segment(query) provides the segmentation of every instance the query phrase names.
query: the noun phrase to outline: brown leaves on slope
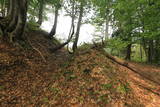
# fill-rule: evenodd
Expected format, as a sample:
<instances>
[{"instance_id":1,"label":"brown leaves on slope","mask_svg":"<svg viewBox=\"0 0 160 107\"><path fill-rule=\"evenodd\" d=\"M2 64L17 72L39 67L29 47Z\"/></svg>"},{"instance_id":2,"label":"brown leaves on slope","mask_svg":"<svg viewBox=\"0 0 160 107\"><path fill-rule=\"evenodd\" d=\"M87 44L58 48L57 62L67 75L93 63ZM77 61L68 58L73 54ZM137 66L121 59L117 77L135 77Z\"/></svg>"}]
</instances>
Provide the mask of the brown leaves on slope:
<instances>
[{"instance_id":1,"label":"brown leaves on slope","mask_svg":"<svg viewBox=\"0 0 160 107\"><path fill-rule=\"evenodd\" d=\"M42 34L33 33L28 37L33 44L42 54L45 58L47 62L45 64L38 53L32 49L27 51L13 46L8 45L4 43L0 43L0 106L32 106L53 107L57 106L64 107L103 107L141 107L145 106L150 103L150 107L155 107L159 100L155 95L140 87L139 85L155 88L155 87L138 76L126 68L119 65L115 63L107 58L102 54L96 50L92 49L85 51L79 52L73 56L68 55L66 51L63 49L55 53L50 53L48 48L52 48L53 44L45 38L40 36ZM148 103L145 102L147 99ZM150 99L151 97L154 101Z\"/></svg>"}]
</instances>

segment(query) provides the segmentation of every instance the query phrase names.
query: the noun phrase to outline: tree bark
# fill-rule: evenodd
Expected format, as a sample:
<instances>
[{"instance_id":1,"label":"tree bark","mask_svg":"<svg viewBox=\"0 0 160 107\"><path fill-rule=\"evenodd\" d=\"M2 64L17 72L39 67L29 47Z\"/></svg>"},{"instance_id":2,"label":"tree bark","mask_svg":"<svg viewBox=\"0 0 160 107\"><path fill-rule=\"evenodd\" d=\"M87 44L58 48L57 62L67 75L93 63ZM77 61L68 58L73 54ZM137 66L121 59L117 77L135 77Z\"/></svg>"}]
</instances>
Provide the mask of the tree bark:
<instances>
[{"instance_id":1,"label":"tree bark","mask_svg":"<svg viewBox=\"0 0 160 107\"><path fill-rule=\"evenodd\" d=\"M10 34L11 38L15 37L15 39L19 40L23 40L23 35L25 28L27 16L27 0L17 0L17 7L20 9L17 10L18 14L18 20L17 25L13 32L11 32L11 36Z\"/></svg>"},{"instance_id":2,"label":"tree bark","mask_svg":"<svg viewBox=\"0 0 160 107\"><path fill-rule=\"evenodd\" d=\"M106 15L105 28L105 42L109 37L109 9L108 8L110 7L107 7L106 10ZM108 6L109 6L109 5L108 4Z\"/></svg>"},{"instance_id":3,"label":"tree bark","mask_svg":"<svg viewBox=\"0 0 160 107\"><path fill-rule=\"evenodd\" d=\"M4 0L2 1L1 10L2 17L5 17L5 9L6 1Z\"/></svg>"},{"instance_id":4,"label":"tree bark","mask_svg":"<svg viewBox=\"0 0 160 107\"><path fill-rule=\"evenodd\" d=\"M156 40L155 49L155 55L154 59L155 57L155 62L159 64L160 64L160 56L159 58L160 52L160 39L158 39Z\"/></svg>"},{"instance_id":5,"label":"tree bark","mask_svg":"<svg viewBox=\"0 0 160 107\"><path fill-rule=\"evenodd\" d=\"M41 26L43 20L43 16L44 4L44 0L40 0L39 6L39 10L38 21L37 23Z\"/></svg>"},{"instance_id":6,"label":"tree bark","mask_svg":"<svg viewBox=\"0 0 160 107\"><path fill-rule=\"evenodd\" d=\"M127 47L127 52L125 60L126 59L127 60L131 60L131 48L132 44L129 44Z\"/></svg>"},{"instance_id":7,"label":"tree bark","mask_svg":"<svg viewBox=\"0 0 160 107\"><path fill-rule=\"evenodd\" d=\"M105 42L109 37L109 20L107 16L106 20L106 24L105 33Z\"/></svg>"},{"instance_id":8,"label":"tree bark","mask_svg":"<svg viewBox=\"0 0 160 107\"><path fill-rule=\"evenodd\" d=\"M152 63L153 59L153 40L149 40L149 44L148 53L148 62L151 63Z\"/></svg>"},{"instance_id":9,"label":"tree bark","mask_svg":"<svg viewBox=\"0 0 160 107\"><path fill-rule=\"evenodd\" d=\"M140 56L142 62L143 57L143 53L141 43L140 46Z\"/></svg>"},{"instance_id":10,"label":"tree bark","mask_svg":"<svg viewBox=\"0 0 160 107\"><path fill-rule=\"evenodd\" d=\"M11 3L12 3L10 7L10 9L11 9L13 10L9 10L13 13L8 13L9 17L10 17L10 21L8 26L6 30L5 29L5 33L8 32L12 32L16 27L18 20L18 12L19 6L18 8L17 0L11 0L10 4Z\"/></svg>"},{"instance_id":11,"label":"tree bark","mask_svg":"<svg viewBox=\"0 0 160 107\"><path fill-rule=\"evenodd\" d=\"M16 0L9 0L9 4L8 11L7 15L10 16L12 16L13 12L13 9L14 5L13 5L15 1Z\"/></svg>"},{"instance_id":12,"label":"tree bark","mask_svg":"<svg viewBox=\"0 0 160 107\"><path fill-rule=\"evenodd\" d=\"M49 34L49 37L52 38L56 33L57 26L58 20L58 12L59 10L56 6L55 8L55 13L54 24Z\"/></svg>"},{"instance_id":13,"label":"tree bark","mask_svg":"<svg viewBox=\"0 0 160 107\"><path fill-rule=\"evenodd\" d=\"M79 38L80 29L82 21L83 13L83 2L81 2L80 9L79 17L77 27L76 35L75 40L73 44L73 47L72 48L74 53L76 51Z\"/></svg>"}]
</instances>

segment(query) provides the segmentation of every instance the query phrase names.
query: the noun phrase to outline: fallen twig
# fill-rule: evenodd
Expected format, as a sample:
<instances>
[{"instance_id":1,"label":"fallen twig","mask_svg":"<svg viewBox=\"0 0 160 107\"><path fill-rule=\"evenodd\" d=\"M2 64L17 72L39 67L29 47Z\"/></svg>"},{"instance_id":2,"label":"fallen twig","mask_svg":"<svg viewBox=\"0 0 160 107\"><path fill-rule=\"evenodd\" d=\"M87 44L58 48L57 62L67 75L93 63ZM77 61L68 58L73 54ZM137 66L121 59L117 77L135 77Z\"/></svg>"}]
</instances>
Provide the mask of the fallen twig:
<instances>
[{"instance_id":1,"label":"fallen twig","mask_svg":"<svg viewBox=\"0 0 160 107\"><path fill-rule=\"evenodd\" d=\"M47 62L45 58L41 52L40 53L40 49L39 51L36 47L34 47L31 42L27 37L27 39L32 48L39 53L39 54L45 63Z\"/></svg>"}]
</instances>

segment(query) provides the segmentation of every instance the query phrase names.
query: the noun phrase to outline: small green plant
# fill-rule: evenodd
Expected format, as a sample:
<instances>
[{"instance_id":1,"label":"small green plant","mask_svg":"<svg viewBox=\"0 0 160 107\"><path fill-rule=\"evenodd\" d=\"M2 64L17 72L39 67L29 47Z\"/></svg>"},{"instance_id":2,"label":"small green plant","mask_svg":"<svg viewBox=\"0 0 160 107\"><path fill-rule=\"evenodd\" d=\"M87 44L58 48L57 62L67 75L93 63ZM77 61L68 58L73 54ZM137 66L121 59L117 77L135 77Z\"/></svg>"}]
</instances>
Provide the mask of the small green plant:
<instances>
[{"instance_id":1,"label":"small green plant","mask_svg":"<svg viewBox=\"0 0 160 107\"><path fill-rule=\"evenodd\" d=\"M45 96L42 100L44 101L42 102L48 103L49 101L50 100L46 97Z\"/></svg>"},{"instance_id":2,"label":"small green plant","mask_svg":"<svg viewBox=\"0 0 160 107\"><path fill-rule=\"evenodd\" d=\"M103 103L106 104L108 103L108 95L106 94L99 96L98 101Z\"/></svg>"},{"instance_id":3,"label":"small green plant","mask_svg":"<svg viewBox=\"0 0 160 107\"><path fill-rule=\"evenodd\" d=\"M60 90L59 88L51 87L50 90L52 92L55 94L57 94L61 91Z\"/></svg>"},{"instance_id":4,"label":"small green plant","mask_svg":"<svg viewBox=\"0 0 160 107\"><path fill-rule=\"evenodd\" d=\"M112 88L112 84L110 83L106 84L103 84L101 85L103 90L104 88L105 90L110 89Z\"/></svg>"},{"instance_id":5,"label":"small green plant","mask_svg":"<svg viewBox=\"0 0 160 107\"><path fill-rule=\"evenodd\" d=\"M81 105L82 103L83 105L84 100L85 99L81 96L79 97L77 97L77 98Z\"/></svg>"},{"instance_id":6,"label":"small green plant","mask_svg":"<svg viewBox=\"0 0 160 107\"><path fill-rule=\"evenodd\" d=\"M117 87L116 91L117 89L117 92L124 94L126 94L129 90L130 92L129 83L125 83L127 84L121 84Z\"/></svg>"},{"instance_id":7,"label":"small green plant","mask_svg":"<svg viewBox=\"0 0 160 107\"><path fill-rule=\"evenodd\" d=\"M4 86L0 86L0 90L3 90L4 88Z\"/></svg>"},{"instance_id":8,"label":"small green plant","mask_svg":"<svg viewBox=\"0 0 160 107\"><path fill-rule=\"evenodd\" d=\"M70 64L67 60L66 62L60 65L60 66L65 68L69 66Z\"/></svg>"},{"instance_id":9,"label":"small green plant","mask_svg":"<svg viewBox=\"0 0 160 107\"><path fill-rule=\"evenodd\" d=\"M68 72L64 72L63 76L67 79L65 80L72 80L78 77L71 71L66 71Z\"/></svg>"}]
</instances>

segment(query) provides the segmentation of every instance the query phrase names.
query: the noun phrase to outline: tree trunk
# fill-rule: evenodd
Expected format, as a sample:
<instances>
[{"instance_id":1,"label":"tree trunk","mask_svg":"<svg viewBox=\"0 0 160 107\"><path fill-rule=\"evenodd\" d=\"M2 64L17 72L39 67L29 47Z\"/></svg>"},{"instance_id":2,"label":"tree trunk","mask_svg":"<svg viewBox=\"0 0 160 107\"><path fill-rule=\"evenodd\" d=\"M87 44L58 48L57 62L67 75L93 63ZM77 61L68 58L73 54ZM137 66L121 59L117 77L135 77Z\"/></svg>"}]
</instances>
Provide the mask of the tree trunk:
<instances>
[{"instance_id":1,"label":"tree trunk","mask_svg":"<svg viewBox=\"0 0 160 107\"><path fill-rule=\"evenodd\" d=\"M4 0L2 2L1 11L2 17L5 17L5 7L6 1Z\"/></svg>"},{"instance_id":2,"label":"tree trunk","mask_svg":"<svg viewBox=\"0 0 160 107\"><path fill-rule=\"evenodd\" d=\"M155 57L154 58L155 62L160 64L160 57L159 56L160 52L160 48L158 47L160 47L159 40L158 38L155 43Z\"/></svg>"},{"instance_id":3,"label":"tree trunk","mask_svg":"<svg viewBox=\"0 0 160 107\"><path fill-rule=\"evenodd\" d=\"M74 4L75 6L75 1L73 0L72 3L72 17L71 15L72 18L70 32L69 33L68 40L62 44L52 49L51 48L51 52L54 52L62 48L68 44L71 40L74 34L74 30L75 28L74 24L75 16L75 8Z\"/></svg>"},{"instance_id":4,"label":"tree trunk","mask_svg":"<svg viewBox=\"0 0 160 107\"><path fill-rule=\"evenodd\" d=\"M83 2L81 2L80 9L79 17L78 22L76 34L75 40L73 44L73 47L72 48L74 53L76 51L79 38L80 29L82 21L83 13Z\"/></svg>"},{"instance_id":5,"label":"tree trunk","mask_svg":"<svg viewBox=\"0 0 160 107\"><path fill-rule=\"evenodd\" d=\"M50 32L49 37L52 38L56 33L57 26L58 20L58 13L59 9L55 7L55 13L54 24L51 31Z\"/></svg>"},{"instance_id":6,"label":"tree trunk","mask_svg":"<svg viewBox=\"0 0 160 107\"><path fill-rule=\"evenodd\" d=\"M16 27L18 20L18 10L19 8L16 0L11 0L10 4L11 3L12 3L10 7L10 9L13 9L8 11L11 11L13 13L8 13L9 17L10 17L10 21L8 26L6 30L5 29L5 33L8 32L12 32Z\"/></svg>"},{"instance_id":7,"label":"tree trunk","mask_svg":"<svg viewBox=\"0 0 160 107\"><path fill-rule=\"evenodd\" d=\"M8 10L7 14L8 16L12 16L13 12L14 4L15 4L15 0L9 0Z\"/></svg>"},{"instance_id":8,"label":"tree trunk","mask_svg":"<svg viewBox=\"0 0 160 107\"><path fill-rule=\"evenodd\" d=\"M127 54L125 59L127 60L131 60L131 48L132 44L129 44L127 47Z\"/></svg>"},{"instance_id":9,"label":"tree trunk","mask_svg":"<svg viewBox=\"0 0 160 107\"><path fill-rule=\"evenodd\" d=\"M149 40L148 55L148 62L151 63L152 63L153 59L153 40Z\"/></svg>"},{"instance_id":10,"label":"tree trunk","mask_svg":"<svg viewBox=\"0 0 160 107\"><path fill-rule=\"evenodd\" d=\"M11 32L11 36L10 34L11 38L15 37L16 40L23 40L23 35L25 28L27 16L27 0L17 0L17 4L18 10L17 9L18 15L18 20L17 25L13 32Z\"/></svg>"},{"instance_id":11,"label":"tree trunk","mask_svg":"<svg viewBox=\"0 0 160 107\"><path fill-rule=\"evenodd\" d=\"M140 43L140 56L142 62L143 56L142 47Z\"/></svg>"},{"instance_id":12,"label":"tree trunk","mask_svg":"<svg viewBox=\"0 0 160 107\"><path fill-rule=\"evenodd\" d=\"M106 22L105 36L105 42L109 37L109 19L107 17Z\"/></svg>"},{"instance_id":13,"label":"tree trunk","mask_svg":"<svg viewBox=\"0 0 160 107\"><path fill-rule=\"evenodd\" d=\"M37 23L41 26L43 20L43 16L44 4L44 0L40 0L39 6L39 10L38 21Z\"/></svg>"},{"instance_id":14,"label":"tree trunk","mask_svg":"<svg viewBox=\"0 0 160 107\"><path fill-rule=\"evenodd\" d=\"M109 11L107 6L106 11L106 15L105 28L105 42L109 37Z\"/></svg>"},{"instance_id":15,"label":"tree trunk","mask_svg":"<svg viewBox=\"0 0 160 107\"><path fill-rule=\"evenodd\" d=\"M8 0L7 7L7 16L9 14L10 6L10 0Z\"/></svg>"}]
</instances>

